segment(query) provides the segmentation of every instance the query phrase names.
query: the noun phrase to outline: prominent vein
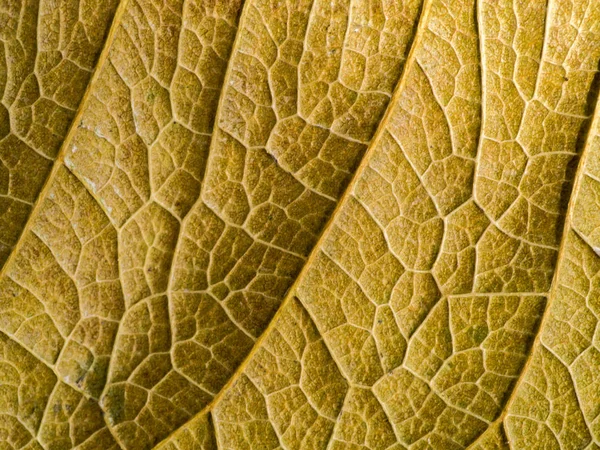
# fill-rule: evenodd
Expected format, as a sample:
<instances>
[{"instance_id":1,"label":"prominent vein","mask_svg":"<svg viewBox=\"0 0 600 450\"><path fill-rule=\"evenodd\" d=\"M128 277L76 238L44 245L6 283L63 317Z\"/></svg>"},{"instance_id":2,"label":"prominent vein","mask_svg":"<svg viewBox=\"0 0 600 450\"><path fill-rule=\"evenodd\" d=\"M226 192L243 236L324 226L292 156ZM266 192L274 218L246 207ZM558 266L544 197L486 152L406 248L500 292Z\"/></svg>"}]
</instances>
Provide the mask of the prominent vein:
<instances>
[{"instance_id":1,"label":"prominent vein","mask_svg":"<svg viewBox=\"0 0 600 450\"><path fill-rule=\"evenodd\" d=\"M294 299L297 290L318 254L334 223L340 211L350 199L354 187L369 163L371 155L378 146L379 142L382 137L389 119L398 103L407 81L407 77L415 57L415 52L421 42L427 23L428 14L433 0L425 0L421 10L417 28L400 78L394 90L391 100L370 144L353 176L322 231L316 243L308 257L304 265L269 324L257 339L252 349L227 382L209 403L200 411L193 416L183 427L184 427L196 418L212 411L228 391L243 374L246 368L264 342L275 328L280 317L284 314L285 308ZM164 439L157 447L167 442L179 430L175 430ZM247 9L245 7L241 17ZM213 133L213 143L215 138Z\"/></svg>"},{"instance_id":2,"label":"prominent vein","mask_svg":"<svg viewBox=\"0 0 600 450\"><path fill-rule=\"evenodd\" d=\"M552 302L559 287L559 283L558 279L561 268L560 264L566 251L568 235L572 228L572 218L574 209L585 173L585 163L591 146L591 142L595 135L594 131L600 124L600 110L597 97L595 104L588 130L587 130L582 151L575 175L571 194L565 215L565 220L554 273L551 288L545 308L534 340L525 363L510 395L505 404L501 414L490 426L501 425L508 414L510 409L516 398L520 387L523 384L529 368L532 363L534 354L539 347L543 345L541 341L542 331L549 319ZM468 448L474 448L484 434L474 441Z\"/></svg>"},{"instance_id":3,"label":"prominent vein","mask_svg":"<svg viewBox=\"0 0 600 450\"><path fill-rule=\"evenodd\" d=\"M111 24L102 49L95 66L92 75L81 100L75 115L71 122L70 126L56 157L51 171L44 183L33 205L32 209L25 225L21 231L18 241L12 249L4 265L0 270L0 279L7 275L22 247L25 241L24 237L33 228L38 216L41 212L42 206L49 193L60 170L64 165L65 156L68 149L82 119L87 106L88 101L92 94L95 85L99 78L103 68L108 58L120 22L129 0L121 0L113 16ZM57 378L56 388L61 378L54 368L49 366ZM88 394L76 388L76 390L88 398ZM46 408L50 401L50 396Z\"/></svg>"},{"instance_id":4,"label":"prominent vein","mask_svg":"<svg viewBox=\"0 0 600 450\"><path fill-rule=\"evenodd\" d=\"M119 23L128 2L128 0L122 0L116 10L106 38L104 46L98 59L91 78L87 86L78 108L57 155L50 173L46 179L42 188L36 200L33 205L31 212L15 246L12 249L4 265L0 270L0 280L6 275L24 243L23 237L30 231L34 224L38 215L41 211L41 206L48 195L53 185L54 180L63 165L66 152L77 130L86 108L88 100L92 94L93 88L99 77L102 69L107 59L114 40Z\"/></svg>"}]
</instances>

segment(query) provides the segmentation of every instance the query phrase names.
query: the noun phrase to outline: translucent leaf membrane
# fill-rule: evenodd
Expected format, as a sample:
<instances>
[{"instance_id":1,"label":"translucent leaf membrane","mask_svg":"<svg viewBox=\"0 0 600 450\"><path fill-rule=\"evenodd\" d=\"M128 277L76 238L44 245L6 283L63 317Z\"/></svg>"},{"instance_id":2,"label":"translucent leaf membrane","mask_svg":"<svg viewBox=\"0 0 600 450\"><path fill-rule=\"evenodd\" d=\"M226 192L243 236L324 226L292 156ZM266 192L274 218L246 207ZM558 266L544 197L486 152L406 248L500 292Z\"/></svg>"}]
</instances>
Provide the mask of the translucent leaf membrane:
<instances>
[{"instance_id":1,"label":"translucent leaf membrane","mask_svg":"<svg viewBox=\"0 0 600 450\"><path fill-rule=\"evenodd\" d=\"M116 3L12 3L0 7L3 97L0 112L0 195L1 241L0 306L0 449L324 449L598 449L600 353L596 335L600 234L600 113L596 109L600 53L599 0L498 1L474 0L302 0L298 1L124 0Z\"/></svg>"}]
</instances>

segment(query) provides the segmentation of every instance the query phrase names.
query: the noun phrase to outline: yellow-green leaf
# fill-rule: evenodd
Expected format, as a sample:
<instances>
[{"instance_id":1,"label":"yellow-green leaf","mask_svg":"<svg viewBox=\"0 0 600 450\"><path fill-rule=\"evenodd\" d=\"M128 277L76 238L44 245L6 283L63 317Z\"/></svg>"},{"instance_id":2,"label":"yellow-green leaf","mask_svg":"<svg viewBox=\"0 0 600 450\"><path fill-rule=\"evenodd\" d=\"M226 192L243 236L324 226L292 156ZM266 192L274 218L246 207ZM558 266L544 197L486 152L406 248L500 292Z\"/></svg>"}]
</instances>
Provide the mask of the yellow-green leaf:
<instances>
[{"instance_id":1,"label":"yellow-green leaf","mask_svg":"<svg viewBox=\"0 0 600 450\"><path fill-rule=\"evenodd\" d=\"M4 1L0 6L0 87L0 377L0 449L145 449L178 450L223 449L591 449L600 446L600 349L597 335L600 290L600 110L597 106L600 56L600 0L207 0Z\"/></svg>"}]
</instances>

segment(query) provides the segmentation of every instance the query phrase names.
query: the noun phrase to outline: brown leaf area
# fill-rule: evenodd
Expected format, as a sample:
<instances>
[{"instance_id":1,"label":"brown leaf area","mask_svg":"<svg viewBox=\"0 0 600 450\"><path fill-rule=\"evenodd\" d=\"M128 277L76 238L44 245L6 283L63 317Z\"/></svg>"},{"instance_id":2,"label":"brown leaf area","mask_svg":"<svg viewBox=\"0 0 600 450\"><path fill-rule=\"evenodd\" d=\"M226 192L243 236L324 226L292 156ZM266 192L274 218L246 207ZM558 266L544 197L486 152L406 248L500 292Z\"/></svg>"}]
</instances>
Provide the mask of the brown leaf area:
<instances>
[{"instance_id":1,"label":"brown leaf area","mask_svg":"<svg viewBox=\"0 0 600 450\"><path fill-rule=\"evenodd\" d=\"M597 106L600 59L600 0L10 0L0 0L0 423L0 450L98 450L321 449L325 450L600 449L600 110Z\"/></svg>"}]
</instances>

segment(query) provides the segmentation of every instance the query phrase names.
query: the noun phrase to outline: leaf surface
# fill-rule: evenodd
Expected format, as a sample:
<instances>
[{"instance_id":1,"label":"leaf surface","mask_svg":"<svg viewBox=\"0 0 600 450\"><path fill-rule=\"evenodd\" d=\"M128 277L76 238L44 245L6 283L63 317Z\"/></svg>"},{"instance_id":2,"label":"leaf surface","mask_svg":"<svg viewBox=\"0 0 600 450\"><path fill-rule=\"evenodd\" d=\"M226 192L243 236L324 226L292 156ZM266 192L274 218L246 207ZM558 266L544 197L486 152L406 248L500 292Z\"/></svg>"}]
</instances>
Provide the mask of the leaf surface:
<instances>
[{"instance_id":1,"label":"leaf surface","mask_svg":"<svg viewBox=\"0 0 600 450\"><path fill-rule=\"evenodd\" d=\"M65 0L55 11L48 2L8 4L4 16L3 115L0 119L4 190L0 291L0 436L10 449L330 449L595 448L600 442L599 352L596 343L600 224L600 111L596 108L600 54L600 4L595 0L502 1L480 0L301 0L297 1L139 0L74 4Z\"/></svg>"}]
</instances>

